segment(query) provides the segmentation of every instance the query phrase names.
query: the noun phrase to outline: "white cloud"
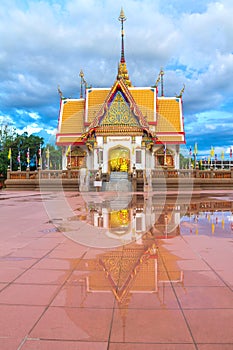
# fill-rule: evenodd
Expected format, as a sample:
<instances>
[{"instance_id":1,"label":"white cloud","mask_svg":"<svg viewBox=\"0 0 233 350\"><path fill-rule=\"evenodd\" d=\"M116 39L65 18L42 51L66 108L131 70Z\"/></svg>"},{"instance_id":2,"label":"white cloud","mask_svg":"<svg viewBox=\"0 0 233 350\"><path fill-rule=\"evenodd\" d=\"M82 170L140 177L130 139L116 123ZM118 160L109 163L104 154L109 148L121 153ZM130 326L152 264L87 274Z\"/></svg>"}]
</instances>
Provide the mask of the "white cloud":
<instances>
[{"instance_id":1,"label":"white cloud","mask_svg":"<svg viewBox=\"0 0 233 350\"><path fill-rule=\"evenodd\" d=\"M136 86L150 85L154 84L161 66L165 69L164 81L166 94L171 95L178 93L185 83L184 103L186 134L189 144L202 126L206 139L211 141L219 128L225 131L227 123L220 125L222 118L228 120L228 125L232 125L233 88L231 77L233 73L233 56L232 52L233 32L233 0L158 0L125 0L120 4L113 0L96 1L92 0L2 0L0 8L0 40L1 44L0 63L0 82L1 114L9 116L9 122L16 123L18 130L37 130L43 128L50 134L57 124L59 101L57 86L59 84L65 96L79 97L79 70L83 69L88 83L94 86L112 86L117 73L117 64L120 58L120 24L118 20L121 5L123 6L127 20L125 24L125 52L130 78ZM203 122L205 111L208 115L208 123ZM226 143L231 142L228 135ZM40 120L40 125L33 123ZM219 116L215 118L214 110ZM194 115L195 122L191 122Z\"/></svg>"},{"instance_id":2,"label":"white cloud","mask_svg":"<svg viewBox=\"0 0 233 350\"><path fill-rule=\"evenodd\" d=\"M22 129L16 129L17 133L21 135L22 134L25 132L27 132L29 136L30 135L35 133L39 133L42 129L43 131L43 128L38 126L36 123L32 123L31 125L28 125Z\"/></svg>"}]
</instances>

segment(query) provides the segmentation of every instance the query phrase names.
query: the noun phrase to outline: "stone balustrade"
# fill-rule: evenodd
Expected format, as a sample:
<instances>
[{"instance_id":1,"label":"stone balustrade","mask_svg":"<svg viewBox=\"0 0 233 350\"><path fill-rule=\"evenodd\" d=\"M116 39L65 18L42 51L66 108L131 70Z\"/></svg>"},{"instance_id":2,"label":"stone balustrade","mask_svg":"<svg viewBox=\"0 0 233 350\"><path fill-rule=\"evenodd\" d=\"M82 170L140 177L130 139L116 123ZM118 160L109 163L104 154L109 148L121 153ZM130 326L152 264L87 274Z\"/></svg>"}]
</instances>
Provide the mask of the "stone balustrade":
<instances>
[{"instance_id":1,"label":"stone balustrade","mask_svg":"<svg viewBox=\"0 0 233 350\"><path fill-rule=\"evenodd\" d=\"M137 169L135 173L128 173L128 178L134 182L133 188L138 191L138 190L143 191L143 185L150 181L153 189L162 181L166 180L167 187L173 188L177 188L181 186L191 189L190 184L192 182L194 188L211 188L211 186L215 186L217 188L227 187L231 189L233 185L233 169L204 170L194 169L196 170L188 169L183 169L179 170L173 169L160 169L146 170L146 171ZM7 170L7 179L5 183L6 188L36 188L40 188L41 184L50 186L51 187L57 187L54 185L59 183L64 188L75 189L79 189L79 170L60 170L14 171ZM93 185L97 170L89 170L88 177L91 188ZM102 173L102 182L109 181L109 174Z\"/></svg>"}]
</instances>

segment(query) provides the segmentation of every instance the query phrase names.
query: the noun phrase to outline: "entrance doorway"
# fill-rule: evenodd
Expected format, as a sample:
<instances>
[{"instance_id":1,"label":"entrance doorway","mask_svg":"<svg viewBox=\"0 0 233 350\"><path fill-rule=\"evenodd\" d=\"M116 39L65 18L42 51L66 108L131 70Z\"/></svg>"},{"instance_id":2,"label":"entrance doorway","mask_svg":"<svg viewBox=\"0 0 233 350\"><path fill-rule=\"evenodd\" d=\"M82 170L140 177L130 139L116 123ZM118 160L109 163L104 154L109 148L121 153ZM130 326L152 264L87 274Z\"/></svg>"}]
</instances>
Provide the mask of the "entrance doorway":
<instances>
[{"instance_id":1,"label":"entrance doorway","mask_svg":"<svg viewBox=\"0 0 233 350\"><path fill-rule=\"evenodd\" d=\"M112 172L128 172L130 168L130 153L129 149L121 146L117 146L109 150L109 171Z\"/></svg>"}]
</instances>

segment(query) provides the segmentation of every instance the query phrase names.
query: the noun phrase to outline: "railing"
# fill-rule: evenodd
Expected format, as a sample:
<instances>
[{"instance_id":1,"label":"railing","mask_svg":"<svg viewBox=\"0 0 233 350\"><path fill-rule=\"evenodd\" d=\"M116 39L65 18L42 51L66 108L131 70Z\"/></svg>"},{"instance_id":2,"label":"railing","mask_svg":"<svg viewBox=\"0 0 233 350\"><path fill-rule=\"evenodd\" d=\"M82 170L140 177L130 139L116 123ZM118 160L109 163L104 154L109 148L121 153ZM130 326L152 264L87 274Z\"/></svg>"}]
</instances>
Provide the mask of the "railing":
<instances>
[{"instance_id":1,"label":"railing","mask_svg":"<svg viewBox=\"0 0 233 350\"><path fill-rule=\"evenodd\" d=\"M183 169L179 170L173 169L154 169L149 172L149 176L153 179L160 178L198 178L209 179L213 178L218 179L228 179L233 178L233 170L223 170L225 169L217 170L195 170ZM8 169L7 178L13 180L38 179L79 179L79 170L53 170L23 171L9 171ZM142 180L148 177L148 172L143 170L136 170L136 175L129 174L129 178L132 177ZM89 177L91 181L94 179L97 172L97 170L89 170ZM109 174L103 173L102 176L103 181L109 181Z\"/></svg>"}]
</instances>

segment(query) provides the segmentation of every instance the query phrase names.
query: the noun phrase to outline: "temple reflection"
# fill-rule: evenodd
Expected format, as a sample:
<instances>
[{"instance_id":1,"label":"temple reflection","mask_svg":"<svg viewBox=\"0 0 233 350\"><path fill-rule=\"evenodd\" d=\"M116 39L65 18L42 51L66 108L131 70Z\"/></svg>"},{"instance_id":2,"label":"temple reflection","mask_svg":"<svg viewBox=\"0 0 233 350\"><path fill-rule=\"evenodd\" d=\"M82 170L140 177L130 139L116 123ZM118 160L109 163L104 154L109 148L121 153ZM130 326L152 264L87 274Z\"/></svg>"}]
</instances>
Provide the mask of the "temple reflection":
<instances>
[{"instance_id":1,"label":"temple reflection","mask_svg":"<svg viewBox=\"0 0 233 350\"><path fill-rule=\"evenodd\" d=\"M217 234L221 231L220 236L233 235L233 201L220 199L195 196L188 204L185 197L169 196L164 198L135 195L125 201L120 198L114 200L104 197L96 200L91 197L85 204L82 213L74 216L68 222L84 222L89 225L84 227L87 235L93 227L100 235L104 235L110 240L122 242L119 246L99 249L94 254L82 259L77 268L78 278L74 281L81 289L81 294L78 298L80 307L88 306L88 300L94 295L105 298L113 296L118 307L122 322L122 339L124 342L128 309L133 307L134 303L145 302L145 308L152 303L158 308L169 308L172 302L175 303L173 293L173 284L185 289L185 272L181 267L182 258L176 255L173 249L169 248L170 242L181 239L184 234ZM73 289L68 289L67 302L75 297ZM80 241L76 236L71 235L72 240ZM77 231L75 235L78 235L81 230ZM122 207L123 202L128 204Z\"/></svg>"}]
</instances>

